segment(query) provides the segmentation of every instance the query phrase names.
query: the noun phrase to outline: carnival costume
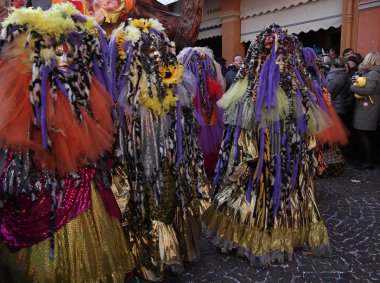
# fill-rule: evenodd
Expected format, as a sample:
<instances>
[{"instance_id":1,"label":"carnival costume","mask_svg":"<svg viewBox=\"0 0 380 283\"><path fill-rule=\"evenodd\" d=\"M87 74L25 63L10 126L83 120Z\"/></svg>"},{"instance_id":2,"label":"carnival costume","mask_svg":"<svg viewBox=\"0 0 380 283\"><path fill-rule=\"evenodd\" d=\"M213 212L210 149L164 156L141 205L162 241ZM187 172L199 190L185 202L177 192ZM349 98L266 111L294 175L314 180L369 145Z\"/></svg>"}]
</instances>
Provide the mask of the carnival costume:
<instances>
[{"instance_id":1,"label":"carnival costume","mask_svg":"<svg viewBox=\"0 0 380 283\"><path fill-rule=\"evenodd\" d=\"M320 65L321 63L312 49L308 47L302 49L308 74L307 81L308 86L312 93L316 94L323 99L315 100L327 115L330 122L324 129L319 130L316 135L317 141L317 150L316 157L318 161L318 165L316 171L316 176L320 177L340 175L343 171L345 164L345 160L340 150L339 146L344 146L348 144L348 139L349 133L333 107L330 93L327 88L327 84Z\"/></svg>"},{"instance_id":2,"label":"carnival costume","mask_svg":"<svg viewBox=\"0 0 380 283\"><path fill-rule=\"evenodd\" d=\"M323 98L309 87L305 59L296 37L287 34L287 30L273 24L261 32L250 46L245 60L237 75L234 84L218 103L225 111L225 129L215 177L215 196L212 204L203 217L210 231L216 234L212 242L226 252L235 250L256 266L267 266L274 262L281 262L292 259L293 250L300 247L309 247L315 255L329 255L331 250L325 225L322 221L315 202L313 180L316 164L315 153L316 143L315 134L332 124L323 108Z\"/></svg>"},{"instance_id":3,"label":"carnival costume","mask_svg":"<svg viewBox=\"0 0 380 283\"><path fill-rule=\"evenodd\" d=\"M82 15L70 4L62 4L45 12L40 9L21 9L13 11L3 24L1 33L0 94L0 160L1 170L0 197L1 203L0 234L1 238L0 251L0 277L9 282L124 282L126 274L134 269L134 262L124 237L120 221L121 215L110 186L110 168L106 152L111 152L114 139L115 129L111 115L114 104L106 89L110 87L105 57L108 50L102 31L93 20ZM57 59L62 55L70 58L59 65Z\"/></svg>"},{"instance_id":4,"label":"carnival costume","mask_svg":"<svg viewBox=\"0 0 380 283\"><path fill-rule=\"evenodd\" d=\"M223 110L215 104L223 95L225 88L225 84L224 79L221 73L221 67L214 59L212 51L206 47L187 47L182 50L177 57L183 64L185 68L192 72L196 79L197 88L193 99L194 113L197 121L199 133L198 134L198 141L204 157L205 163L205 169L208 176L213 176L221 143L223 128Z\"/></svg>"},{"instance_id":5,"label":"carnival costume","mask_svg":"<svg viewBox=\"0 0 380 283\"><path fill-rule=\"evenodd\" d=\"M114 188L120 204L125 222L125 230L133 244L138 270L148 280L160 280L169 274L183 272L183 261L192 261L200 257L200 215L207 205L209 188L203 166L203 158L197 140L197 130L192 107L192 95L195 91L194 78L190 72L186 72L176 58L174 43L170 42L163 31L163 26L156 20L132 19L115 31L111 39L110 48L110 61L113 92L119 114L118 139L115 150Z\"/></svg>"}]
</instances>

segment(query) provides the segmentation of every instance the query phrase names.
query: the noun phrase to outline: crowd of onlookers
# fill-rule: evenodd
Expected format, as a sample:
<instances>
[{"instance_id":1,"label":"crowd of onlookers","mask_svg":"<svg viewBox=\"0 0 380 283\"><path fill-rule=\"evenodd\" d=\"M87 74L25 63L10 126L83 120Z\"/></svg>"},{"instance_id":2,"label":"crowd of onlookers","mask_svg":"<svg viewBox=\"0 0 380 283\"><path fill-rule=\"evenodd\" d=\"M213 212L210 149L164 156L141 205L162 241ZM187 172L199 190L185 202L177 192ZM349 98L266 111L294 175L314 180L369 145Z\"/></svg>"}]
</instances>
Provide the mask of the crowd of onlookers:
<instances>
[{"instance_id":1,"label":"crowd of onlookers","mask_svg":"<svg viewBox=\"0 0 380 283\"><path fill-rule=\"evenodd\" d=\"M344 156L353 167L357 169L375 169L375 162L380 162L380 142L380 52L370 52L363 58L360 54L349 48L344 49L341 55L338 48L332 46L327 53L319 55L321 71L326 81L327 87L331 95L333 107L348 130L350 134L349 145L341 149ZM222 72L226 81L226 91L230 88L239 69L243 61L242 55L234 55L232 64L226 66L226 61L223 57L217 59L222 68Z\"/></svg>"},{"instance_id":2,"label":"crowd of onlookers","mask_svg":"<svg viewBox=\"0 0 380 283\"><path fill-rule=\"evenodd\" d=\"M379 140L380 102L380 52L370 52L363 58L359 53L355 53L350 47L343 51L341 56L339 56L339 50L335 48L330 48L329 53L320 55L327 86L331 96L333 107L349 131L350 133L350 144L346 147L341 149L343 154L356 169L375 169L375 163L379 161L379 156L380 151L376 145Z\"/></svg>"}]
</instances>

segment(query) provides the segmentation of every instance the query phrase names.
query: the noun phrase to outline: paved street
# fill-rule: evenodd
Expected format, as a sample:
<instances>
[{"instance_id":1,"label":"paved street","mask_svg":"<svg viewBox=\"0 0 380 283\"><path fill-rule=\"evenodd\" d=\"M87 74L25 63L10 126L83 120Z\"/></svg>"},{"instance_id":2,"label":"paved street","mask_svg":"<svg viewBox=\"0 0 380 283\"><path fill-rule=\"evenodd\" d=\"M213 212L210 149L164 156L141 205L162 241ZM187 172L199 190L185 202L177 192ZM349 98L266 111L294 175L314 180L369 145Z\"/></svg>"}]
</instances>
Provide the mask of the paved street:
<instances>
[{"instance_id":1,"label":"paved street","mask_svg":"<svg viewBox=\"0 0 380 283\"><path fill-rule=\"evenodd\" d=\"M319 208L327 227L333 251L332 257L326 258L311 257L301 250L296 251L293 263L281 266L273 266L267 269L258 269L250 267L248 262L234 255L225 255L218 251L210 244L208 239L202 238L202 258L197 262L187 266L186 273L179 277L171 278L164 282L278 282L371 282L380 281L380 231L379 227L380 211L380 165L373 171L361 171L347 168L342 176L316 180L316 197Z\"/></svg>"}]
</instances>

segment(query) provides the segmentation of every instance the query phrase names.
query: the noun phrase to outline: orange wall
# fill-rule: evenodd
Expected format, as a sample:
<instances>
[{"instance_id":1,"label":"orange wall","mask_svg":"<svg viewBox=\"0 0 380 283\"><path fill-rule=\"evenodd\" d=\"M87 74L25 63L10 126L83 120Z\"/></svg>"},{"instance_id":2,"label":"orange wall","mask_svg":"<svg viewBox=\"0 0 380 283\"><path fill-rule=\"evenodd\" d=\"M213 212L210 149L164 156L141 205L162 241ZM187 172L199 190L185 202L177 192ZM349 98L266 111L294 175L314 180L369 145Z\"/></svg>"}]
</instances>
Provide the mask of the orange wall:
<instances>
[{"instance_id":1,"label":"orange wall","mask_svg":"<svg viewBox=\"0 0 380 283\"><path fill-rule=\"evenodd\" d=\"M221 0L221 4L222 12L229 11L239 11L240 13L240 0Z\"/></svg>"},{"instance_id":2,"label":"orange wall","mask_svg":"<svg viewBox=\"0 0 380 283\"><path fill-rule=\"evenodd\" d=\"M240 25L240 19L239 21L235 21L225 22L222 25L222 56L226 59L228 64L232 63L233 59L234 56L239 54L240 55L244 58L245 57L244 50L244 45L240 43L240 36L241 32Z\"/></svg>"},{"instance_id":3,"label":"orange wall","mask_svg":"<svg viewBox=\"0 0 380 283\"><path fill-rule=\"evenodd\" d=\"M228 64L232 63L233 57L238 54L245 58L244 49L244 45L240 43L241 26L240 15L240 0L221 0L221 7L222 29L222 56L226 59Z\"/></svg>"},{"instance_id":4,"label":"orange wall","mask_svg":"<svg viewBox=\"0 0 380 283\"><path fill-rule=\"evenodd\" d=\"M359 0L342 0L342 16L341 37L341 41L340 50L342 53L345 48L352 48L356 53L357 47L357 37L358 29L357 31L359 13L358 8Z\"/></svg>"},{"instance_id":5,"label":"orange wall","mask_svg":"<svg viewBox=\"0 0 380 283\"><path fill-rule=\"evenodd\" d=\"M357 47L357 51L364 57L368 52L373 51L380 51L380 6L372 9L362 10L359 11L358 28Z\"/></svg>"}]
</instances>

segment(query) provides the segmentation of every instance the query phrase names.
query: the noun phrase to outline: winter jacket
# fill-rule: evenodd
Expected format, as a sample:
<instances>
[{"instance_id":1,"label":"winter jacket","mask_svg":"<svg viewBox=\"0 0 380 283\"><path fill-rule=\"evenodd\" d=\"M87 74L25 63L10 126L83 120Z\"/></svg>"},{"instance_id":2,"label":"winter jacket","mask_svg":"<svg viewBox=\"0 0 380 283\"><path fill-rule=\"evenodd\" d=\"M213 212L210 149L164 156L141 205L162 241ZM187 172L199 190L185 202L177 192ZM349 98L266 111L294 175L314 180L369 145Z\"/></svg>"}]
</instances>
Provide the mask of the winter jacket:
<instances>
[{"instance_id":1,"label":"winter jacket","mask_svg":"<svg viewBox=\"0 0 380 283\"><path fill-rule=\"evenodd\" d=\"M338 114L344 114L348 112L351 108L353 103L353 94L350 89L351 79L347 72L345 68L336 68L331 70L330 70L326 78L327 82L327 86L329 91L331 95L332 103L335 110Z\"/></svg>"},{"instance_id":2,"label":"winter jacket","mask_svg":"<svg viewBox=\"0 0 380 283\"><path fill-rule=\"evenodd\" d=\"M366 77L366 82L363 87L359 87L351 86L351 90L355 93L366 97L363 99L357 99L356 101L353 122L354 129L373 131L377 129L378 124L380 116L380 65L376 66L372 67L362 76Z\"/></svg>"},{"instance_id":3,"label":"winter jacket","mask_svg":"<svg viewBox=\"0 0 380 283\"><path fill-rule=\"evenodd\" d=\"M237 74L239 70L239 68L233 67L227 72L227 73L225 77L226 85L226 90L228 90L231 86L233 82L235 77Z\"/></svg>"}]
</instances>

